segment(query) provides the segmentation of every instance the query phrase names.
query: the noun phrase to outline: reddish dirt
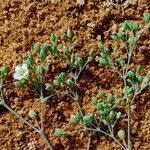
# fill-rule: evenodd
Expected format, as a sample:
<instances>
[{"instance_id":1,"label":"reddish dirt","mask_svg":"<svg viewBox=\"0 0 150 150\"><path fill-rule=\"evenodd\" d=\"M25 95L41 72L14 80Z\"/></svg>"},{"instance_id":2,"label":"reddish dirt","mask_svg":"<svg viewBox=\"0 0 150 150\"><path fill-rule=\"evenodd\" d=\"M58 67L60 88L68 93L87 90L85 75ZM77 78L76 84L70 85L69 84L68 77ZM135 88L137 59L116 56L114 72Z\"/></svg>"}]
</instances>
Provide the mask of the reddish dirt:
<instances>
[{"instance_id":1,"label":"reddish dirt","mask_svg":"<svg viewBox=\"0 0 150 150\"><path fill-rule=\"evenodd\" d=\"M31 0L21 1L23 0L0 0L0 66L7 65L10 72L5 84L4 92L10 106L20 114L26 118L30 108L34 108L38 112L40 108L39 105L38 98L28 91L16 89L13 83L14 82L12 76L15 66L23 61L27 56L27 51L32 50L33 45L36 41L43 43L48 40L51 32L55 32L60 40L60 45L64 44L63 34L69 27L73 30L78 43L76 50L80 52L85 57L87 52L93 47L98 52L97 45L99 41L96 36L100 35L102 41L107 45L113 44L110 38L110 34L116 32L121 23L122 23L126 20L132 21L137 20L142 26L143 22L143 12L150 12L150 1L146 0L140 1L135 4L128 4L115 7L106 6L106 2L103 0L87 0L85 5L81 7L77 6L75 1L63 0L54 3ZM64 138L54 138L54 128L59 127L72 131L75 128L69 124L69 118L77 109L70 99L65 97L55 97L47 106L45 114L46 114L45 126L47 134L55 150L82 150L86 149L87 139L85 134ZM1 107L0 110L0 146L1 150L40 150L47 149L43 142L36 133L35 133L6 110ZM121 81L109 69L98 67L94 64L91 63L88 72L84 72L80 81L82 96L81 106L85 113L94 111L94 109L91 105L91 101L90 97L96 95L100 86L107 92L112 91L116 91L117 88L120 93L121 91ZM132 125L133 131L132 135L133 147L134 150L150 150L150 90L148 87L143 94L137 97L132 110ZM149 34L139 42L134 57L132 65L141 64L146 72L150 69L150 36ZM91 145L91 150L113 150L120 150L119 146L110 139L101 135L97 135L93 137ZM53 74L58 71L55 68Z\"/></svg>"}]
</instances>

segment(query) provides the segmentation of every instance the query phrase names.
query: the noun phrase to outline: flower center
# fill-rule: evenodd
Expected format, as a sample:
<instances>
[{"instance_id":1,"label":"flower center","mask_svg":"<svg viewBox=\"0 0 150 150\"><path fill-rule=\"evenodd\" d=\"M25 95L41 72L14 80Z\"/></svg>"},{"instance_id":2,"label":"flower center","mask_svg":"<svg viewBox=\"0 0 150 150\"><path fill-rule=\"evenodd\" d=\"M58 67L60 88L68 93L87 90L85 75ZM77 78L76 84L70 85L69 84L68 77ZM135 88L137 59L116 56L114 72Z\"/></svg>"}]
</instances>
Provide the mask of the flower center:
<instances>
[{"instance_id":1,"label":"flower center","mask_svg":"<svg viewBox=\"0 0 150 150\"><path fill-rule=\"evenodd\" d=\"M22 68L19 70L19 73L22 77L24 75L26 71Z\"/></svg>"}]
</instances>

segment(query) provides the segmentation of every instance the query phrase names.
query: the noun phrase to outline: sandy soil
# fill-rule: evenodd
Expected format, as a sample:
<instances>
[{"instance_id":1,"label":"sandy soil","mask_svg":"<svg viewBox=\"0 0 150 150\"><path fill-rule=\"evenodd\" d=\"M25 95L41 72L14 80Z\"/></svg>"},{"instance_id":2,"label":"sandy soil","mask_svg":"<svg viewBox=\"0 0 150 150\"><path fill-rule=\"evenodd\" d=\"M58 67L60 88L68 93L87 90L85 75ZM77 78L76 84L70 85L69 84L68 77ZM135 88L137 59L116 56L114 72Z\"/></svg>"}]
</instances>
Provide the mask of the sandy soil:
<instances>
[{"instance_id":1,"label":"sandy soil","mask_svg":"<svg viewBox=\"0 0 150 150\"><path fill-rule=\"evenodd\" d=\"M63 0L53 3L49 2L49 3L33 0L26 0L25 2L21 0L0 0L0 66L7 65L10 72L4 88L5 96L10 106L21 114L26 118L30 107L38 111L40 110L37 97L25 90L17 90L14 85L12 75L14 71L14 67L27 57L27 51L31 50L34 43L38 41L42 43L48 40L51 32L55 32L58 36L60 40L60 44L64 44L62 33L70 28L74 31L75 37L80 41L76 48L84 57L91 48L93 48L98 52L97 45L99 41L99 36L106 45L112 44L110 40L110 33L115 33L117 30L120 24L126 20L136 20L142 25L143 12L150 12L150 0L142 0L134 4L130 3L123 4L115 7L108 6L104 0L87 0L85 5L81 7L77 6L75 1ZM86 135L80 135L59 139L54 137L54 127L61 127L70 130L74 130L74 127L68 124L70 116L76 111L76 108L67 97L55 97L48 105L47 103L45 126L48 136L55 150L85 150L87 141ZM0 107L0 146L1 150L40 150L47 149L42 140L33 131L23 124L6 110ZM110 70L98 67L93 62L90 65L89 71L84 73L85 78L81 79L80 83L82 95L83 98L81 104L84 112L91 112L95 109L91 107L90 97L96 94L100 86L107 92L121 89L121 81ZM150 150L150 89L148 88L139 96L137 98L132 110L132 125L133 131L132 135L133 147L134 150ZM134 59L132 65L137 64L141 64L143 67L145 72L150 69L150 35L148 35L140 41L136 50ZM97 135L93 137L91 150L115 150L119 149L118 145L102 135ZM124 120L122 126L126 126L126 120ZM56 68L53 73L55 74Z\"/></svg>"}]
</instances>

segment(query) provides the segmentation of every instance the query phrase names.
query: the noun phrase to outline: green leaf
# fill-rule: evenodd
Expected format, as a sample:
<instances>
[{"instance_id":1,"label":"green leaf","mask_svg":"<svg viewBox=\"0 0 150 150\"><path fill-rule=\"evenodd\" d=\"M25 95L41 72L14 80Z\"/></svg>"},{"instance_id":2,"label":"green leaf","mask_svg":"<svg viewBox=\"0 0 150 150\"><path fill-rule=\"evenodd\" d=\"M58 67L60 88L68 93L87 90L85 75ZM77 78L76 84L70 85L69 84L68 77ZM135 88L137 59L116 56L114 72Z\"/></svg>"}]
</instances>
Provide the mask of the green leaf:
<instances>
[{"instance_id":1,"label":"green leaf","mask_svg":"<svg viewBox=\"0 0 150 150\"><path fill-rule=\"evenodd\" d=\"M44 67L42 66L37 66L37 72L39 75L43 75L45 72L46 71Z\"/></svg>"},{"instance_id":2,"label":"green leaf","mask_svg":"<svg viewBox=\"0 0 150 150\"><path fill-rule=\"evenodd\" d=\"M40 100L41 103L47 103L47 102L49 98L50 97L41 97Z\"/></svg>"},{"instance_id":3,"label":"green leaf","mask_svg":"<svg viewBox=\"0 0 150 150\"><path fill-rule=\"evenodd\" d=\"M126 63L124 59L122 57L120 60L119 58L119 63L121 67L124 67Z\"/></svg>"},{"instance_id":4,"label":"green leaf","mask_svg":"<svg viewBox=\"0 0 150 150\"><path fill-rule=\"evenodd\" d=\"M6 66L5 67L1 67L0 70L0 77L1 79L6 77L8 73L8 70Z\"/></svg>"},{"instance_id":5,"label":"green leaf","mask_svg":"<svg viewBox=\"0 0 150 150\"><path fill-rule=\"evenodd\" d=\"M60 74L59 75L57 78L58 81L61 82L65 82L66 76L67 75L63 72Z\"/></svg>"},{"instance_id":6,"label":"green leaf","mask_svg":"<svg viewBox=\"0 0 150 150\"><path fill-rule=\"evenodd\" d=\"M134 94L134 88L132 87L127 87L127 95L130 96Z\"/></svg>"},{"instance_id":7,"label":"green leaf","mask_svg":"<svg viewBox=\"0 0 150 150\"><path fill-rule=\"evenodd\" d=\"M99 43L98 46L98 47L102 52L104 49L104 44L103 43Z\"/></svg>"},{"instance_id":8,"label":"green leaf","mask_svg":"<svg viewBox=\"0 0 150 150\"><path fill-rule=\"evenodd\" d=\"M107 59L108 57L108 55L106 53L102 52L101 51L100 55L102 59Z\"/></svg>"},{"instance_id":9,"label":"green leaf","mask_svg":"<svg viewBox=\"0 0 150 150\"><path fill-rule=\"evenodd\" d=\"M104 59L100 57L99 60L102 65L109 65L109 63L107 59Z\"/></svg>"},{"instance_id":10,"label":"green leaf","mask_svg":"<svg viewBox=\"0 0 150 150\"><path fill-rule=\"evenodd\" d=\"M40 54L41 48L40 43L35 43L33 46L33 48L36 52Z\"/></svg>"},{"instance_id":11,"label":"green leaf","mask_svg":"<svg viewBox=\"0 0 150 150\"><path fill-rule=\"evenodd\" d=\"M110 111L109 115L109 119L112 120L114 120L116 117L115 113L112 109L112 111Z\"/></svg>"},{"instance_id":12,"label":"green leaf","mask_svg":"<svg viewBox=\"0 0 150 150\"><path fill-rule=\"evenodd\" d=\"M142 68L139 64L136 68L136 74L139 74L141 72Z\"/></svg>"},{"instance_id":13,"label":"green leaf","mask_svg":"<svg viewBox=\"0 0 150 150\"><path fill-rule=\"evenodd\" d=\"M47 51L53 52L52 51L52 46L50 44L46 43L45 43L43 47L44 51L48 52Z\"/></svg>"},{"instance_id":14,"label":"green leaf","mask_svg":"<svg viewBox=\"0 0 150 150\"><path fill-rule=\"evenodd\" d=\"M129 26L128 22L124 22L122 25L123 30L126 31L130 30L130 26Z\"/></svg>"},{"instance_id":15,"label":"green leaf","mask_svg":"<svg viewBox=\"0 0 150 150\"><path fill-rule=\"evenodd\" d=\"M67 31L67 35L70 40L70 42L73 38L73 34L71 30L69 28Z\"/></svg>"},{"instance_id":16,"label":"green leaf","mask_svg":"<svg viewBox=\"0 0 150 150\"><path fill-rule=\"evenodd\" d=\"M118 32L117 35L117 39L122 40L123 40L124 37L122 33L120 32Z\"/></svg>"},{"instance_id":17,"label":"green leaf","mask_svg":"<svg viewBox=\"0 0 150 150\"><path fill-rule=\"evenodd\" d=\"M116 98L118 99L115 99L115 104L118 105L121 103L121 99L120 98Z\"/></svg>"},{"instance_id":18,"label":"green leaf","mask_svg":"<svg viewBox=\"0 0 150 150\"><path fill-rule=\"evenodd\" d=\"M127 74L128 77L132 79L136 78L135 77L135 73L133 71L129 71Z\"/></svg>"},{"instance_id":19,"label":"green leaf","mask_svg":"<svg viewBox=\"0 0 150 150\"><path fill-rule=\"evenodd\" d=\"M15 82L15 86L18 88L22 88L26 86L28 83L28 79L22 79L22 80Z\"/></svg>"},{"instance_id":20,"label":"green leaf","mask_svg":"<svg viewBox=\"0 0 150 150\"><path fill-rule=\"evenodd\" d=\"M112 103L112 101L113 97L111 93L107 96L107 101L108 103Z\"/></svg>"},{"instance_id":21,"label":"green leaf","mask_svg":"<svg viewBox=\"0 0 150 150\"><path fill-rule=\"evenodd\" d=\"M117 41L118 39L119 38L115 35L113 35L111 36L112 40Z\"/></svg>"},{"instance_id":22,"label":"green leaf","mask_svg":"<svg viewBox=\"0 0 150 150\"><path fill-rule=\"evenodd\" d=\"M96 108L97 106L98 111L103 110L104 107L103 106L101 103L97 103Z\"/></svg>"},{"instance_id":23,"label":"green leaf","mask_svg":"<svg viewBox=\"0 0 150 150\"><path fill-rule=\"evenodd\" d=\"M139 23L137 22L132 22L131 24L131 28L133 31L137 31L139 28Z\"/></svg>"},{"instance_id":24,"label":"green leaf","mask_svg":"<svg viewBox=\"0 0 150 150\"><path fill-rule=\"evenodd\" d=\"M103 119L102 122L107 126L109 126L109 122L105 119Z\"/></svg>"},{"instance_id":25,"label":"green leaf","mask_svg":"<svg viewBox=\"0 0 150 150\"><path fill-rule=\"evenodd\" d=\"M43 48L42 48L40 52L40 58L43 62L46 58L46 54Z\"/></svg>"},{"instance_id":26,"label":"green leaf","mask_svg":"<svg viewBox=\"0 0 150 150\"><path fill-rule=\"evenodd\" d=\"M144 78L143 76L140 76L136 77L135 81L138 83L142 83L142 82Z\"/></svg>"},{"instance_id":27,"label":"green leaf","mask_svg":"<svg viewBox=\"0 0 150 150\"><path fill-rule=\"evenodd\" d=\"M64 35L64 39L67 41L71 42L73 39L73 34L71 30L69 28L66 33Z\"/></svg>"},{"instance_id":28,"label":"green leaf","mask_svg":"<svg viewBox=\"0 0 150 150\"><path fill-rule=\"evenodd\" d=\"M92 103L95 105L97 105L98 102L97 97L94 96L90 99L92 99Z\"/></svg>"},{"instance_id":29,"label":"green leaf","mask_svg":"<svg viewBox=\"0 0 150 150\"><path fill-rule=\"evenodd\" d=\"M33 65L35 62L33 56L31 52L28 52L28 61L31 66L33 66Z\"/></svg>"},{"instance_id":30,"label":"green leaf","mask_svg":"<svg viewBox=\"0 0 150 150\"><path fill-rule=\"evenodd\" d=\"M57 39L56 35L52 32L50 36L50 40L51 39L53 43L55 43Z\"/></svg>"},{"instance_id":31,"label":"green leaf","mask_svg":"<svg viewBox=\"0 0 150 150\"><path fill-rule=\"evenodd\" d=\"M118 50L118 46L116 46L113 48L113 52L116 54L117 53L119 49Z\"/></svg>"},{"instance_id":32,"label":"green leaf","mask_svg":"<svg viewBox=\"0 0 150 150\"><path fill-rule=\"evenodd\" d=\"M88 55L88 61L90 61L94 58L95 54L94 50L93 49L91 50L90 51Z\"/></svg>"},{"instance_id":33,"label":"green leaf","mask_svg":"<svg viewBox=\"0 0 150 150\"><path fill-rule=\"evenodd\" d=\"M148 13L144 13L144 18L145 24L146 24L150 23L150 14Z\"/></svg>"}]
</instances>

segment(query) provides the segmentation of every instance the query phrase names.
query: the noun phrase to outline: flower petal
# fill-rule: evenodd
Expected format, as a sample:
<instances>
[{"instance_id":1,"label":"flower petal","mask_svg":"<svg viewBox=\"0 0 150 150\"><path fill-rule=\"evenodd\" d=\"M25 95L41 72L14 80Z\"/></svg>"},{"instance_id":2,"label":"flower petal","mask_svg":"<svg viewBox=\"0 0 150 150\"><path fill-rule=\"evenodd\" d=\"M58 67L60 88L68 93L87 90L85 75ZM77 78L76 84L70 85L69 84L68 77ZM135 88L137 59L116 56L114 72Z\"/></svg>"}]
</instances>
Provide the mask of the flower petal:
<instances>
[{"instance_id":1,"label":"flower petal","mask_svg":"<svg viewBox=\"0 0 150 150\"><path fill-rule=\"evenodd\" d=\"M23 63L25 64L21 64L23 65L21 66L24 70L28 70L27 65L28 64Z\"/></svg>"},{"instance_id":2,"label":"flower petal","mask_svg":"<svg viewBox=\"0 0 150 150\"><path fill-rule=\"evenodd\" d=\"M18 72L20 70L21 66L22 65L17 65L15 68L15 72Z\"/></svg>"},{"instance_id":3,"label":"flower petal","mask_svg":"<svg viewBox=\"0 0 150 150\"><path fill-rule=\"evenodd\" d=\"M19 80L19 76L21 76L17 73L14 73L13 76L14 79Z\"/></svg>"}]
</instances>

